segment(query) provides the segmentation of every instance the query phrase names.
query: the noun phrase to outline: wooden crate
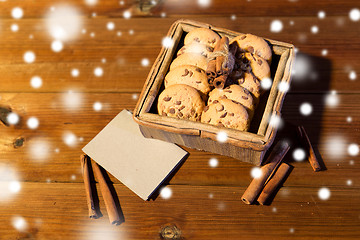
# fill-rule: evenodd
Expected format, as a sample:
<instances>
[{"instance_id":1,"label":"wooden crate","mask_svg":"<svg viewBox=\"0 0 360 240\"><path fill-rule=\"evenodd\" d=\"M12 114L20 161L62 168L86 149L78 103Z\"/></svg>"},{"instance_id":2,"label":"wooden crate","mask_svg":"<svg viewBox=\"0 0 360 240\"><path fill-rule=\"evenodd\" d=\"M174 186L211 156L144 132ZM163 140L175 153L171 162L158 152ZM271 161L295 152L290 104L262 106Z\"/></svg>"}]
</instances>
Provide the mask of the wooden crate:
<instances>
[{"instance_id":1,"label":"wooden crate","mask_svg":"<svg viewBox=\"0 0 360 240\"><path fill-rule=\"evenodd\" d=\"M273 52L273 58L271 66L271 76L273 80L272 88L265 94L261 96L259 105L255 112L249 132L238 131L238 130L215 126L199 122L184 120L158 115L156 107L158 95L164 87L163 82L164 78L167 73L172 60L176 57L176 53L183 45L183 40L186 33L195 28L203 27L211 29L216 32L221 36L227 36L230 40L241 33L190 20L178 20L171 27L167 36L173 40L174 44L169 48L163 47L151 69L140 96L133 115L136 122L140 125L140 129L144 136L178 144L188 147L211 152L235 158L244 162L248 162L256 165L260 165L267 150L273 142L276 134L276 128L268 123L271 116L280 117L280 112L285 95L285 92L278 91L278 83L283 82L290 84L291 76L291 69L294 58L294 46L290 44L272 40L266 39L272 46ZM221 131L227 134L227 141L224 143L217 141L217 134Z\"/></svg>"}]
</instances>

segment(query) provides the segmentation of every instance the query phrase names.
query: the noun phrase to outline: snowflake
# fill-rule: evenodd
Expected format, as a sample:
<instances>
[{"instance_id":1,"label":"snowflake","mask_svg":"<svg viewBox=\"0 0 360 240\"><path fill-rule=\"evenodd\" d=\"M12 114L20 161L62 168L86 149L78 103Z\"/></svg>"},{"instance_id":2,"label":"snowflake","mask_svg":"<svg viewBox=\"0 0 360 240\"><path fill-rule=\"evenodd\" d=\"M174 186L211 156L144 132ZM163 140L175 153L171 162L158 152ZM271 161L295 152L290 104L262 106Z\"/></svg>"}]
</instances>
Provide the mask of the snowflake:
<instances>
[{"instance_id":1,"label":"snowflake","mask_svg":"<svg viewBox=\"0 0 360 240\"><path fill-rule=\"evenodd\" d=\"M325 139L325 148L327 152L331 158L336 159L342 158L345 154L346 144L345 138L339 135L333 135L335 136L330 136Z\"/></svg>"},{"instance_id":2,"label":"snowflake","mask_svg":"<svg viewBox=\"0 0 360 240\"><path fill-rule=\"evenodd\" d=\"M349 145L347 151L348 149L348 154L352 156L357 156L359 153L359 146L357 144L353 143Z\"/></svg>"},{"instance_id":3,"label":"snowflake","mask_svg":"<svg viewBox=\"0 0 360 240\"><path fill-rule=\"evenodd\" d=\"M0 197L0 201L5 201L11 198L12 197L21 190L21 185L18 178L16 171L7 164L0 163L0 193L1 191Z\"/></svg>"},{"instance_id":4,"label":"snowflake","mask_svg":"<svg viewBox=\"0 0 360 240\"><path fill-rule=\"evenodd\" d=\"M11 112L11 113L7 115L7 122L11 125L15 125L19 123L20 119L19 115L17 113Z\"/></svg>"},{"instance_id":5,"label":"snowflake","mask_svg":"<svg viewBox=\"0 0 360 240\"><path fill-rule=\"evenodd\" d=\"M283 23L279 20L273 20L270 25L270 31L273 32L277 33L282 31L283 27Z\"/></svg>"},{"instance_id":6,"label":"snowflake","mask_svg":"<svg viewBox=\"0 0 360 240\"><path fill-rule=\"evenodd\" d=\"M76 69L72 69L71 71L71 75L74 77L78 77L80 72L79 71L79 70L75 68Z\"/></svg>"},{"instance_id":7,"label":"snowflake","mask_svg":"<svg viewBox=\"0 0 360 240\"><path fill-rule=\"evenodd\" d=\"M358 9L352 9L349 13L349 18L353 21L359 21L360 19L360 10Z\"/></svg>"},{"instance_id":8,"label":"snowflake","mask_svg":"<svg viewBox=\"0 0 360 240\"><path fill-rule=\"evenodd\" d=\"M93 105L93 109L96 111L98 111L102 110L102 104L99 102L95 102Z\"/></svg>"},{"instance_id":9,"label":"snowflake","mask_svg":"<svg viewBox=\"0 0 360 240\"><path fill-rule=\"evenodd\" d=\"M39 76L35 76L33 77L32 77L30 81L30 85L34 88L40 88L42 85L42 80Z\"/></svg>"},{"instance_id":10,"label":"snowflake","mask_svg":"<svg viewBox=\"0 0 360 240\"><path fill-rule=\"evenodd\" d=\"M109 31L114 30L115 26L116 25L112 22L108 22L107 24L107 28Z\"/></svg>"},{"instance_id":11,"label":"snowflake","mask_svg":"<svg viewBox=\"0 0 360 240\"><path fill-rule=\"evenodd\" d=\"M34 129L38 128L39 124L39 120L35 117L30 117L27 121L27 125L30 129Z\"/></svg>"},{"instance_id":12,"label":"snowflake","mask_svg":"<svg viewBox=\"0 0 360 240\"><path fill-rule=\"evenodd\" d=\"M144 67L150 66L148 65L150 64L149 59L145 58L144 58L141 60L141 65Z\"/></svg>"},{"instance_id":13,"label":"snowflake","mask_svg":"<svg viewBox=\"0 0 360 240\"><path fill-rule=\"evenodd\" d=\"M303 161L305 159L306 155L305 151L303 149L299 148L295 149L293 152L293 156L294 160L299 161Z\"/></svg>"},{"instance_id":14,"label":"snowflake","mask_svg":"<svg viewBox=\"0 0 360 240\"><path fill-rule=\"evenodd\" d=\"M262 171L260 167L254 167L252 168L250 173L251 177L256 179L261 177L262 175Z\"/></svg>"},{"instance_id":15,"label":"snowflake","mask_svg":"<svg viewBox=\"0 0 360 240\"><path fill-rule=\"evenodd\" d=\"M317 34L319 30L318 26L315 26L315 25L311 27L311 31L313 34Z\"/></svg>"},{"instance_id":16,"label":"snowflake","mask_svg":"<svg viewBox=\"0 0 360 240\"><path fill-rule=\"evenodd\" d=\"M34 62L36 57L34 53L32 51L28 51L24 54L23 58L26 63L32 63Z\"/></svg>"},{"instance_id":17,"label":"snowflake","mask_svg":"<svg viewBox=\"0 0 360 240\"><path fill-rule=\"evenodd\" d=\"M47 29L49 33L54 39L63 41L75 38L80 31L82 24L82 20L81 15L77 9L73 7L67 6L58 6L55 11L51 11L45 16Z\"/></svg>"},{"instance_id":18,"label":"snowflake","mask_svg":"<svg viewBox=\"0 0 360 240\"><path fill-rule=\"evenodd\" d=\"M129 11L124 11L123 13L123 17L126 19L130 19L131 17L131 12Z\"/></svg>"},{"instance_id":19,"label":"snowflake","mask_svg":"<svg viewBox=\"0 0 360 240\"><path fill-rule=\"evenodd\" d=\"M349 74L349 79L352 80L356 80L357 76L356 72L354 71L350 71Z\"/></svg>"},{"instance_id":20,"label":"snowflake","mask_svg":"<svg viewBox=\"0 0 360 240\"><path fill-rule=\"evenodd\" d=\"M66 93L62 94L62 101L64 105L67 109L68 110L74 110L78 109L81 105L83 100L82 99L82 95L79 93L75 93L71 90L70 90Z\"/></svg>"},{"instance_id":21,"label":"snowflake","mask_svg":"<svg viewBox=\"0 0 360 240\"><path fill-rule=\"evenodd\" d=\"M304 104L303 102L300 106L300 113L305 116L307 116L311 114L312 113L312 109L313 109L311 104L306 102Z\"/></svg>"},{"instance_id":22,"label":"snowflake","mask_svg":"<svg viewBox=\"0 0 360 240\"><path fill-rule=\"evenodd\" d=\"M218 142L223 143L225 143L227 141L228 137L226 132L222 131L218 132L216 137Z\"/></svg>"},{"instance_id":23,"label":"snowflake","mask_svg":"<svg viewBox=\"0 0 360 240\"><path fill-rule=\"evenodd\" d=\"M16 8L13 8L11 14L14 19L19 19L23 17L23 12L22 8L18 7L14 7Z\"/></svg>"},{"instance_id":24,"label":"snowflake","mask_svg":"<svg viewBox=\"0 0 360 240\"><path fill-rule=\"evenodd\" d=\"M28 154L29 158L34 160L37 161L43 161L47 159L50 155L50 149L51 149L50 145L46 140L39 138L35 139L31 139L33 140L29 141L27 146L28 148Z\"/></svg>"},{"instance_id":25,"label":"snowflake","mask_svg":"<svg viewBox=\"0 0 360 240\"><path fill-rule=\"evenodd\" d=\"M170 187L166 186L167 187L163 187L160 191L160 196L164 199L170 199L172 195L172 191Z\"/></svg>"},{"instance_id":26,"label":"snowflake","mask_svg":"<svg viewBox=\"0 0 360 240\"><path fill-rule=\"evenodd\" d=\"M16 217L12 217L12 224L15 229L21 232L25 231L26 230L28 226L26 225L28 225L26 221L23 217L19 216L14 216Z\"/></svg>"},{"instance_id":27,"label":"snowflake","mask_svg":"<svg viewBox=\"0 0 360 240\"><path fill-rule=\"evenodd\" d=\"M63 139L64 143L70 147L73 147L77 145L77 138L75 134L69 131L63 134Z\"/></svg>"},{"instance_id":28,"label":"snowflake","mask_svg":"<svg viewBox=\"0 0 360 240\"><path fill-rule=\"evenodd\" d=\"M284 92L284 93L288 92L288 91L290 88L290 86L288 82L281 81L278 85L278 88L280 92Z\"/></svg>"},{"instance_id":29,"label":"snowflake","mask_svg":"<svg viewBox=\"0 0 360 240\"><path fill-rule=\"evenodd\" d=\"M51 49L55 52L60 52L63 48L63 44L60 40L56 40L54 41L53 41L51 45Z\"/></svg>"},{"instance_id":30,"label":"snowflake","mask_svg":"<svg viewBox=\"0 0 360 240\"><path fill-rule=\"evenodd\" d=\"M85 0L85 3L90 6L93 6L97 4L97 0Z\"/></svg>"},{"instance_id":31,"label":"snowflake","mask_svg":"<svg viewBox=\"0 0 360 240\"><path fill-rule=\"evenodd\" d=\"M103 69L100 67L96 67L94 70L94 75L97 77L101 77L103 74Z\"/></svg>"},{"instance_id":32,"label":"snowflake","mask_svg":"<svg viewBox=\"0 0 360 240\"><path fill-rule=\"evenodd\" d=\"M336 107L339 103L339 96L338 96L336 91L334 90L329 93L331 94L327 94L325 97L325 104L330 107Z\"/></svg>"},{"instance_id":33,"label":"snowflake","mask_svg":"<svg viewBox=\"0 0 360 240\"><path fill-rule=\"evenodd\" d=\"M171 48L173 46L174 42L170 37L164 37L162 40L162 46L166 48Z\"/></svg>"},{"instance_id":34,"label":"snowflake","mask_svg":"<svg viewBox=\"0 0 360 240\"><path fill-rule=\"evenodd\" d=\"M275 114L272 114L270 118L269 119L269 126L271 126L277 129L277 128L281 128L283 125L284 124L282 118L279 116Z\"/></svg>"},{"instance_id":35,"label":"snowflake","mask_svg":"<svg viewBox=\"0 0 360 240\"><path fill-rule=\"evenodd\" d=\"M261 88L264 90L269 90L271 88L272 84L272 80L269 78L265 78L261 80Z\"/></svg>"},{"instance_id":36,"label":"snowflake","mask_svg":"<svg viewBox=\"0 0 360 240\"><path fill-rule=\"evenodd\" d=\"M322 187L324 188L319 189L318 193L318 197L322 200L328 200L330 198L331 194L330 190L328 188Z\"/></svg>"},{"instance_id":37,"label":"snowflake","mask_svg":"<svg viewBox=\"0 0 360 240\"><path fill-rule=\"evenodd\" d=\"M319 11L318 14L318 18L323 19L325 18L326 14L324 11Z\"/></svg>"},{"instance_id":38,"label":"snowflake","mask_svg":"<svg viewBox=\"0 0 360 240\"><path fill-rule=\"evenodd\" d=\"M219 163L218 160L219 159L214 158L210 158L209 162L209 166L213 168L217 167Z\"/></svg>"},{"instance_id":39,"label":"snowflake","mask_svg":"<svg viewBox=\"0 0 360 240\"><path fill-rule=\"evenodd\" d=\"M16 32L19 30L19 26L16 24L12 24L11 27L11 31Z\"/></svg>"},{"instance_id":40,"label":"snowflake","mask_svg":"<svg viewBox=\"0 0 360 240\"><path fill-rule=\"evenodd\" d=\"M211 4L211 0L197 0L198 5L201 7L205 8L210 6Z\"/></svg>"}]
</instances>

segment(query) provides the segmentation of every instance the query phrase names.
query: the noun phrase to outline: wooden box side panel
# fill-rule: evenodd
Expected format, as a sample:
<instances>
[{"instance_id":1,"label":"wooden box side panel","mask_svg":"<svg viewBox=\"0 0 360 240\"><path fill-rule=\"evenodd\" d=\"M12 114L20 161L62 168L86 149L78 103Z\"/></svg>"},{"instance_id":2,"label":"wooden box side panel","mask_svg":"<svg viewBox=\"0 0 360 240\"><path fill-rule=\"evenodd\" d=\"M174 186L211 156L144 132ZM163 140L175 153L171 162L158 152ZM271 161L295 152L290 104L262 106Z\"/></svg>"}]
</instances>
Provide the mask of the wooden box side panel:
<instances>
[{"instance_id":1,"label":"wooden box side panel","mask_svg":"<svg viewBox=\"0 0 360 240\"><path fill-rule=\"evenodd\" d=\"M264 156L267 150L257 151L250 148L243 148L235 146L231 144L226 143L222 143L212 140L208 138L202 138L199 136L189 135L169 132L162 130L144 126L139 125L141 131L144 136L148 138L153 138L177 144L191 148L199 150L206 151L230 157L237 159L243 162L247 162L258 166L261 165Z\"/></svg>"}]
</instances>

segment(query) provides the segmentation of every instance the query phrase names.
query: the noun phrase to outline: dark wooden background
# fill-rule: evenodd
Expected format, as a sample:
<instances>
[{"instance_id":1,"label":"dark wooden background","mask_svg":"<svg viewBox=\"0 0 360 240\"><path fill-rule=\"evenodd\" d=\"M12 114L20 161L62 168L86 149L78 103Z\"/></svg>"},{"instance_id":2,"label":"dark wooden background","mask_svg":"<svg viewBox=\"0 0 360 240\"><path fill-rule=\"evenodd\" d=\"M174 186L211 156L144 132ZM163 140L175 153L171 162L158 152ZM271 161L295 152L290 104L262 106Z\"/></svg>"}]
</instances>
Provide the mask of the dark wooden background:
<instances>
[{"instance_id":1,"label":"dark wooden background","mask_svg":"<svg viewBox=\"0 0 360 240\"><path fill-rule=\"evenodd\" d=\"M359 78L349 79L350 72L360 73L360 21L353 21L348 17L351 10L360 7L359 1L297 0L287 1L247 0L212 0L209 7L201 7L196 0L163 0L150 7L148 1L100 1L94 6L87 6L84 0L65 0L66 4L78 10L85 33L79 33L76 39L65 41L63 51L56 53L51 50L51 39L46 28L46 15L52 7L59 8L57 2L41 0L27 1L14 0L0 2L0 104L2 110L10 108L20 116L20 122L14 126L0 125L0 177L2 190L6 189L9 175L20 184L14 193L3 192L0 198L0 239L160 239L160 232L166 226L177 226L183 239L359 239L360 232L360 157L348 154L348 145L359 144L360 92ZM239 199L251 180L250 172L253 166L230 158L189 149L190 156L170 181L168 187L173 191L170 199L158 198L145 202L110 175L126 221L119 226L110 226L101 194L100 206L104 217L96 220L89 219L79 159L82 147L89 141L123 108L133 109L148 73L161 48L161 42L171 24L179 18L197 20L236 31L253 34L294 44L298 48L296 74L284 103L282 114L286 126L304 124L316 149L321 155L328 170L314 173L308 162L294 162L290 151L285 160L295 167L270 206L246 205ZM301 115L298 108L305 101L314 107L310 116ZM39 118L40 126L34 130L27 127L26 120L33 116ZM28 64L23 61L23 54L30 50L36 54L36 62ZM270 25L273 20L280 20L283 24L282 32L270 32ZM37 89L31 88L30 79L36 75L42 77L43 85ZM64 143L64 136L69 131L76 136L75 146L69 146ZM13 19L10 11L15 7L21 7L25 13L21 19ZM77 109L68 109L63 97L80 101ZM331 196L326 200L319 199L318 192L323 187L330 189ZM324 100L333 93L339 101L336 106L329 106ZM93 73L95 67L102 67L104 75L96 78ZM219 164L216 168L209 167L209 158L218 158ZM102 111L93 111L94 102L102 102ZM79 77L71 77L72 68L80 69ZM125 9L133 12L130 19L123 19ZM116 26L111 32L105 27L110 20ZM142 66L141 62L146 57L150 62L150 66ZM15 219L23 219L26 226L22 228ZM11 24L18 24L18 32L11 31ZM316 35L310 31L315 24L319 29ZM327 14L323 19L318 17L319 10ZM321 54L325 48L328 55ZM35 158L40 154L44 159Z\"/></svg>"}]
</instances>

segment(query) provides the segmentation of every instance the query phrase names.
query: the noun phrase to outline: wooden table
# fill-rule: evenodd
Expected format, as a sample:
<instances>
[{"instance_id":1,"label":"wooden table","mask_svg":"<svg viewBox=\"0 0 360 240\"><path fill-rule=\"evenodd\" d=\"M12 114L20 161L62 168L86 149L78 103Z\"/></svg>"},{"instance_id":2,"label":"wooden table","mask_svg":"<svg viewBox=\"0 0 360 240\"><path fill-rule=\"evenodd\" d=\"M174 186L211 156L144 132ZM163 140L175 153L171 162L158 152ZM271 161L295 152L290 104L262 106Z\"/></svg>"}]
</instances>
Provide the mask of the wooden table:
<instances>
[{"instance_id":1,"label":"wooden table","mask_svg":"<svg viewBox=\"0 0 360 240\"><path fill-rule=\"evenodd\" d=\"M70 27L75 29L75 38L62 39L63 49L56 53L50 48L54 38L49 34L46 23L49 15L60 11L65 7L46 0L28 1L1 1L0 16L0 91L1 117L4 121L8 107L20 116L18 124L10 126L1 125L0 154L0 239L161 239L160 234L167 226L178 231L183 239L360 239L360 159L356 150L360 140L360 86L359 82L360 68L360 21L350 20L350 10L360 8L359 1L296 0L282 1L250 0L212 0L210 6L200 6L193 0L163 0L151 7L147 1L100 1L95 5L85 5L92 1L74 0L63 1L71 9L76 9L81 24L69 17ZM119 226L110 226L102 197L99 193L100 208L104 216L98 220L89 219L79 159L82 147L89 141L123 108L133 109L151 66L160 50L162 40L172 23L179 18L193 19L240 32L248 32L272 39L293 43L299 50L292 84L284 103L282 115L286 125L304 125L316 149L321 155L327 170L314 173L307 161L297 162L292 157L293 148L285 159L294 169L269 206L246 205L239 199L251 180L250 172L253 166L230 158L189 149L190 156L170 181L168 186L172 191L172 198L143 201L116 179L110 176L118 196L125 221ZM313 110L308 117L300 113L299 108L303 103L311 103ZM39 119L39 127L31 130L26 123L31 116ZM23 9L23 18L14 19L10 11L17 6ZM23 58L26 51L35 53L35 61L27 64ZM42 86L33 88L30 79L35 76L42 77ZM270 31L273 20L281 20L282 31ZM324 200L319 197L319 190L324 188L330 190L330 197ZM217 158L219 165L213 168L209 166L209 158ZM96 101L102 104L101 110L96 111L93 106ZM104 72L96 77L94 71L99 66ZM114 30L106 29L109 22L114 22ZM130 18L123 18L124 10L132 14ZM71 76L72 69L78 69L79 75ZM324 19L317 16L322 10L325 14ZM14 17L22 15L15 11Z\"/></svg>"}]
</instances>

